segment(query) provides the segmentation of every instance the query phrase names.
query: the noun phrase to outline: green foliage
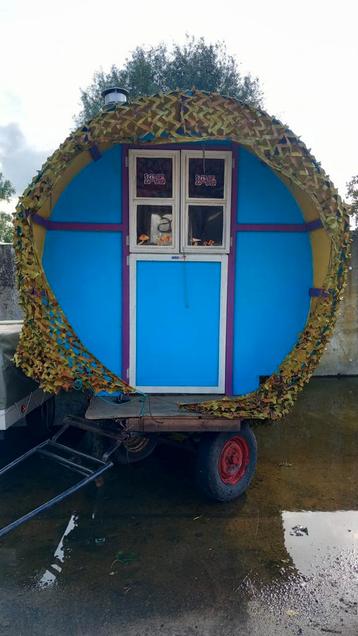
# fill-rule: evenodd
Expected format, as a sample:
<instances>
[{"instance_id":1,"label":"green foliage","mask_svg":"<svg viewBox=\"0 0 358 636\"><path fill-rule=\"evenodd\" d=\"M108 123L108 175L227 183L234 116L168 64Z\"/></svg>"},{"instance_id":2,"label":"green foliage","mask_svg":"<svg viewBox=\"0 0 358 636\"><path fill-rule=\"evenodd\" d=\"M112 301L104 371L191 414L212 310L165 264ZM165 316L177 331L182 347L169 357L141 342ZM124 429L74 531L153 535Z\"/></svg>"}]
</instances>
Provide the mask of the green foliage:
<instances>
[{"instance_id":1,"label":"green foliage","mask_svg":"<svg viewBox=\"0 0 358 636\"><path fill-rule=\"evenodd\" d=\"M11 197L11 196L15 194L15 188L14 188L9 180L4 179L3 175L0 171L0 200L4 200L9 201Z\"/></svg>"},{"instance_id":2,"label":"green foliage","mask_svg":"<svg viewBox=\"0 0 358 636\"><path fill-rule=\"evenodd\" d=\"M12 243L13 239L13 228L12 215L4 212L0 212L0 242Z\"/></svg>"},{"instance_id":3,"label":"green foliage","mask_svg":"<svg viewBox=\"0 0 358 636\"><path fill-rule=\"evenodd\" d=\"M163 43L149 48L139 47L134 49L121 67L113 65L108 74L101 71L96 72L89 87L81 92L82 110L75 119L78 126L95 116L103 107L102 90L112 86L119 86L128 90L131 99L142 96L179 89L184 90L194 88L214 92L233 97L257 106L262 106L262 92L258 79L249 75L242 75L239 70L238 63L234 57L227 52L225 44L218 42L209 45L203 38L196 39L188 36L184 45L174 44L170 49Z\"/></svg>"},{"instance_id":4,"label":"green foliage","mask_svg":"<svg viewBox=\"0 0 358 636\"><path fill-rule=\"evenodd\" d=\"M356 222L358 222L358 175L354 175L351 179L347 184L347 196L349 200L351 213L355 218Z\"/></svg>"},{"instance_id":5,"label":"green foliage","mask_svg":"<svg viewBox=\"0 0 358 636\"><path fill-rule=\"evenodd\" d=\"M12 217L10 213L0 212L0 242L11 243L13 239L13 228ZM10 201L11 196L15 195L15 189L12 185L10 181L4 178L2 173L0 171L0 200Z\"/></svg>"}]
</instances>

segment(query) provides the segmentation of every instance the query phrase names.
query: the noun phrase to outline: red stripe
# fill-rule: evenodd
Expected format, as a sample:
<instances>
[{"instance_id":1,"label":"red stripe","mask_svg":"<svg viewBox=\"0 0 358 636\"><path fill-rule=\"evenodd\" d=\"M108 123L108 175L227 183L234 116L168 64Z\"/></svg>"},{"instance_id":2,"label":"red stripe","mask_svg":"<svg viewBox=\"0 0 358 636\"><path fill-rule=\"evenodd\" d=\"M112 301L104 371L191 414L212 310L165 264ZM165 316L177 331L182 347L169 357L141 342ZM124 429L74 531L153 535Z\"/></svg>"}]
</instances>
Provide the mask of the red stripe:
<instances>
[{"instance_id":1,"label":"red stripe","mask_svg":"<svg viewBox=\"0 0 358 636\"><path fill-rule=\"evenodd\" d=\"M30 217L34 222L48 230L71 231L84 231L107 232L119 232L124 230L124 224L89 223L73 222L59 222L44 218L37 214L35 214Z\"/></svg>"},{"instance_id":2,"label":"red stripe","mask_svg":"<svg viewBox=\"0 0 358 636\"><path fill-rule=\"evenodd\" d=\"M234 364L233 360L234 346L234 314L235 292L235 275L236 253L237 235L233 232L231 249L228 259L228 272L227 295L227 319L226 342L225 379L225 394L229 396L233 394L233 372ZM239 154L239 145L233 144L232 156L235 162L235 167L232 172L232 188L231 211L231 226L235 227L236 216L238 204L238 168L240 159Z\"/></svg>"},{"instance_id":3,"label":"red stripe","mask_svg":"<svg viewBox=\"0 0 358 636\"><path fill-rule=\"evenodd\" d=\"M297 232L295 233L304 232L308 232L323 227L320 218L310 223L290 224L244 224L242 223L236 224L235 229L238 232Z\"/></svg>"},{"instance_id":4,"label":"red stripe","mask_svg":"<svg viewBox=\"0 0 358 636\"><path fill-rule=\"evenodd\" d=\"M123 184L122 195L122 216L125 229L122 234L122 295L123 299L122 306L122 376L129 383L130 353L130 341L129 337L130 327L129 302L130 287L129 278L129 267L128 263L129 249L126 238L129 236L129 194L128 171L126 164L128 157L128 146L124 144L122 158L122 180Z\"/></svg>"},{"instance_id":5,"label":"red stripe","mask_svg":"<svg viewBox=\"0 0 358 636\"><path fill-rule=\"evenodd\" d=\"M124 224L91 223L73 222L62 222L46 219L35 213L31 218L36 224L40 225L48 230L69 231L85 231L108 232L123 232L125 228ZM247 224L239 223L234 226L234 231L239 232L294 232L298 233L303 232L309 232L323 227L320 218L308 223L294 224Z\"/></svg>"},{"instance_id":6,"label":"red stripe","mask_svg":"<svg viewBox=\"0 0 358 636\"><path fill-rule=\"evenodd\" d=\"M309 291L309 296L312 297L329 297L333 290L328 289L328 290L321 288L310 288Z\"/></svg>"}]
</instances>

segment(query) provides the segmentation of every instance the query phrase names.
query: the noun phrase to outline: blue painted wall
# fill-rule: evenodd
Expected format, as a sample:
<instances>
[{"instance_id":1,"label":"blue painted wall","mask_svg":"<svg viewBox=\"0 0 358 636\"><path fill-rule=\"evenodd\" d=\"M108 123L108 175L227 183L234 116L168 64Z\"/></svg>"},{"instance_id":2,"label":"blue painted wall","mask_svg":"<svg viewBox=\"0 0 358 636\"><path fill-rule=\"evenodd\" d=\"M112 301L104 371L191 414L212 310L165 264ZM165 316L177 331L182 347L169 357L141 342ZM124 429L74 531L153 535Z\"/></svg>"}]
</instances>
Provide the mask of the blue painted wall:
<instances>
[{"instance_id":1,"label":"blue painted wall","mask_svg":"<svg viewBox=\"0 0 358 636\"><path fill-rule=\"evenodd\" d=\"M309 309L308 289L312 284L312 261L309 234L267 233L239 233L237 243L235 296L234 355L234 394L241 394L258 388L260 375L271 375L294 345L300 332L304 327ZM138 266L138 334L137 383L170 386L216 386L218 374L218 342L220 265L216 263L142 262ZM121 376L122 300L122 241L120 233L100 233L47 231L43 259L44 268L50 284L67 317L84 345L110 369ZM122 219L121 182L122 148L116 146L104 154L100 160L90 164L72 180L54 208L51 218L58 221L120 223ZM238 167L238 201L237 222L242 223L298 223L303 221L299 207L286 187L272 171L246 149L241 149Z\"/></svg>"},{"instance_id":2,"label":"blue painted wall","mask_svg":"<svg viewBox=\"0 0 358 636\"><path fill-rule=\"evenodd\" d=\"M218 386L220 283L221 264L216 262L137 261L137 356L136 361L137 371L136 384L140 386Z\"/></svg>"},{"instance_id":3,"label":"blue painted wall","mask_svg":"<svg viewBox=\"0 0 358 636\"><path fill-rule=\"evenodd\" d=\"M73 329L84 345L93 354L114 373L122 375L121 352L121 337L122 329L121 274L122 242L121 233L108 233L51 231L47 233L43 261L44 268L48 281Z\"/></svg>"},{"instance_id":4,"label":"blue painted wall","mask_svg":"<svg viewBox=\"0 0 358 636\"><path fill-rule=\"evenodd\" d=\"M63 231L47 231L46 235L43 258L43 266L50 285L66 316L83 344L104 364L115 373L122 377L122 233ZM104 153L100 160L90 164L74 177L59 199L51 217L52 220L63 221L120 223L122 216L121 184L122 180L122 150L119 145Z\"/></svg>"},{"instance_id":5,"label":"blue painted wall","mask_svg":"<svg viewBox=\"0 0 358 636\"><path fill-rule=\"evenodd\" d=\"M122 154L122 146L117 145L106 151L98 161L93 161L74 177L59 198L52 211L51 220L58 221L120 223L122 219L122 176L121 172Z\"/></svg>"},{"instance_id":6,"label":"blue painted wall","mask_svg":"<svg viewBox=\"0 0 358 636\"><path fill-rule=\"evenodd\" d=\"M243 394L259 387L259 376L271 375L296 343L299 334L304 328L309 310L309 289L312 285L312 258L309 234L252 232L246 233L239 232L237 236L234 324L234 365L233 386L234 394ZM238 172L238 210L237 219L239 223L303 223L304 219L296 202L286 187L272 171L253 155L244 149L240 149Z\"/></svg>"},{"instance_id":7,"label":"blue painted wall","mask_svg":"<svg viewBox=\"0 0 358 636\"><path fill-rule=\"evenodd\" d=\"M302 213L296 201L286 186L275 174L271 169L254 155L245 149L241 147L239 153L238 198L237 221L241 223L303 223Z\"/></svg>"}]
</instances>

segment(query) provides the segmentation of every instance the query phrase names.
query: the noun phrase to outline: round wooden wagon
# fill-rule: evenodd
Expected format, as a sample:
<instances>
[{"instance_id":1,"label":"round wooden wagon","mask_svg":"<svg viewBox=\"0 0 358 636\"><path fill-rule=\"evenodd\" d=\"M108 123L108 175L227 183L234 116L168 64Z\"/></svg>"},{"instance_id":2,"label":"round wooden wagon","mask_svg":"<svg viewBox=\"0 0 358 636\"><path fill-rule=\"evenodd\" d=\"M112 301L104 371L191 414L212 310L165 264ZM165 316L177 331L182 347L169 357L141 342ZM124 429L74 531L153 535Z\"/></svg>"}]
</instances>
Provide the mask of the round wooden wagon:
<instances>
[{"instance_id":1,"label":"round wooden wagon","mask_svg":"<svg viewBox=\"0 0 358 636\"><path fill-rule=\"evenodd\" d=\"M256 466L256 444L249 421L280 417L287 412L316 367L333 326L344 283L349 247L349 225L346 211L332 183L301 140L281 122L257 108L223 96L196 91L176 92L127 101L125 93L119 89L106 91L106 106L98 116L70 135L46 163L20 199L17 211L15 244L19 287L25 318L15 362L45 390L53 393L74 388L91 392L92 398L85 418L71 423L116 440L121 460L131 461L149 454L161 433L185 432L198 442L198 481L202 489L213 498L226 501L242 494L249 484Z\"/></svg>"}]
</instances>

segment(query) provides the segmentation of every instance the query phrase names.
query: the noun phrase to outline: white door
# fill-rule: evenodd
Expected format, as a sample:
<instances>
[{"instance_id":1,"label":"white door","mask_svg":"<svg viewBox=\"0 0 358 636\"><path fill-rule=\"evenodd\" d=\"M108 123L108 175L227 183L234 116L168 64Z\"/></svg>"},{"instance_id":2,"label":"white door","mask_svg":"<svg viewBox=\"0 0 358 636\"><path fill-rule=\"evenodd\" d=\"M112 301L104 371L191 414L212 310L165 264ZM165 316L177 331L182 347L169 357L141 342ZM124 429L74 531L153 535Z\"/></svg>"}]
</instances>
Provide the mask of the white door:
<instances>
[{"instance_id":1,"label":"white door","mask_svg":"<svg viewBox=\"0 0 358 636\"><path fill-rule=\"evenodd\" d=\"M130 190L130 384L145 392L166 393L223 393L225 384L225 360L227 281L227 255L229 250L231 183L231 152L175 151L130 151L129 173Z\"/></svg>"}]
</instances>

